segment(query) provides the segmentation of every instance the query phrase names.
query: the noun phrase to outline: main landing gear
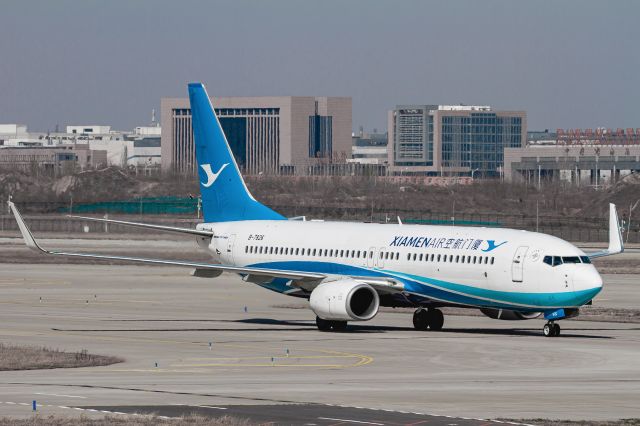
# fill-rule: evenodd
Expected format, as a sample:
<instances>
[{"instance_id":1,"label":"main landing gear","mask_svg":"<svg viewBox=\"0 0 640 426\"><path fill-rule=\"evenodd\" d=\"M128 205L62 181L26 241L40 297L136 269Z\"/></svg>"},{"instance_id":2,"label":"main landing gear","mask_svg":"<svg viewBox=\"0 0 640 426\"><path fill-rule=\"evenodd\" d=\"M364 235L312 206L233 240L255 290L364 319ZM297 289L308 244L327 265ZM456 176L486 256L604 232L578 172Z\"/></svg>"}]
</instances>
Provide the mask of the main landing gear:
<instances>
[{"instance_id":1,"label":"main landing gear","mask_svg":"<svg viewBox=\"0 0 640 426\"><path fill-rule=\"evenodd\" d=\"M413 325L416 330L425 330L429 329L433 331L439 331L442 329L444 321L444 316L441 310L437 309L431 308L427 310L420 308L414 312L413 317Z\"/></svg>"},{"instance_id":2,"label":"main landing gear","mask_svg":"<svg viewBox=\"0 0 640 426\"><path fill-rule=\"evenodd\" d=\"M326 320L321 318L317 316L316 319L316 324L319 331L325 331L323 332L332 331L337 332L341 331L345 331L347 327L347 321L338 321Z\"/></svg>"},{"instance_id":3,"label":"main landing gear","mask_svg":"<svg viewBox=\"0 0 640 426\"><path fill-rule=\"evenodd\" d=\"M554 321L549 321L548 323L544 325L543 330L543 332L544 336L549 337L556 337L560 335L561 328L560 328L559 324L552 322Z\"/></svg>"}]
</instances>

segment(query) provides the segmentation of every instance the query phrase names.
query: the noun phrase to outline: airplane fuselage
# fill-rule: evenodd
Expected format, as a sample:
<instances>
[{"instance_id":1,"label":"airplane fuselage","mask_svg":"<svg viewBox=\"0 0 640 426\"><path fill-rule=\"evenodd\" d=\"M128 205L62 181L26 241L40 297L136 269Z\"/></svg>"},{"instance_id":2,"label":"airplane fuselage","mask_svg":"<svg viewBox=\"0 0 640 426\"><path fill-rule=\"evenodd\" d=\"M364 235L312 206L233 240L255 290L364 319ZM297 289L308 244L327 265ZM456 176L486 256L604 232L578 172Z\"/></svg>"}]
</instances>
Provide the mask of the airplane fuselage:
<instances>
[{"instance_id":1,"label":"airplane fuselage","mask_svg":"<svg viewBox=\"0 0 640 426\"><path fill-rule=\"evenodd\" d=\"M423 304L455 305L537 312L570 307L579 307L593 299L602 289L602 279L583 252L572 244L553 236L520 230L472 227L358 223L343 222L265 220L200 224L197 228L214 231L214 237L205 246L217 261L227 264L289 270L299 270L349 276L389 277L404 283L404 293L392 298L381 298L381 305L412 306ZM304 297L309 295L284 279L274 279L260 285L277 292Z\"/></svg>"}]
</instances>

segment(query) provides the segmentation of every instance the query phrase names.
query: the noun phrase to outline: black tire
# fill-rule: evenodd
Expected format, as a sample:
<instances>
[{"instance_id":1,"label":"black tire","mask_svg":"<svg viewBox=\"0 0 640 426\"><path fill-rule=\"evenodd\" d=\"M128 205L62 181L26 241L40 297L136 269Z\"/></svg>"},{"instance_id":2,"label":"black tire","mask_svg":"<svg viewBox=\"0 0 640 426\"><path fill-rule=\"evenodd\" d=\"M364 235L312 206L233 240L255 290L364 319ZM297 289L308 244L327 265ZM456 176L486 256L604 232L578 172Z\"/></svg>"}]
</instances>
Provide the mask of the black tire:
<instances>
[{"instance_id":1,"label":"black tire","mask_svg":"<svg viewBox=\"0 0 640 426\"><path fill-rule=\"evenodd\" d=\"M444 323L444 316L441 310L437 309L432 309L428 311L428 320L429 328L433 331L441 331Z\"/></svg>"},{"instance_id":2,"label":"black tire","mask_svg":"<svg viewBox=\"0 0 640 426\"><path fill-rule=\"evenodd\" d=\"M413 317L413 324L415 329L422 331L427 330L429 325L428 316L428 312L423 309L419 309L414 312Z\"/></svg>"},{"instance_id":3,"label":"black tire","mask_svg":"<svg viewBox=\"0 0 640 426\"><path fill-rule=\"evenodd\" d=\"M332 321L332 330L337 332L341 332L346 330L347 326L347 321Z\"/></svg>"},{"instance_id":4,"label":"black tire","mask_svg":"<svg viewBox=\"0 0 640 426\"><path fill-rule=\"evenodd\" d=\"M560 336L561 330L560 325L556 323L555 325L554 323L554 337Z\"/></svg>"},{"instance_id":5,"label":"black tire","mask_svg":"<svg viewBox=\"0 0 640 426\"><path fill-rule=\"evenodd\" d=\"M326 331L331 331L332 326L331 321L327 320L325 320L317 316L316 319L316 324L319 331L328 332Z\"/></svg>"},{"instance_id":6,"label":"black tire","mask_svg":"<svg viewBox=\"0 0 640 426\"><path fill-rule=\"evenodd\" d=\"M543 333L545 337L553 337L554 331L555 331L553 325L553 324L548 323L544 325L543 329Z\"/></svg>"}]
</instances>

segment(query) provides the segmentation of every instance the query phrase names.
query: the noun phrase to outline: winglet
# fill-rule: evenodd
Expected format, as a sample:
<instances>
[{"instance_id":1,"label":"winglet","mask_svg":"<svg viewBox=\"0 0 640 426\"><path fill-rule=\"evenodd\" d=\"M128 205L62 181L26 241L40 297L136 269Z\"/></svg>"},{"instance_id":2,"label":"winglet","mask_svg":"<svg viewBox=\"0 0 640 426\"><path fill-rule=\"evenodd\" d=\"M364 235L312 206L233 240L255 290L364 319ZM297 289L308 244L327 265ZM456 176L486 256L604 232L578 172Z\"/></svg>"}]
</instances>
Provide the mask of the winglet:
<instances>
[{"instance_id":1,"label":"winglet","mask_svg":"<svg viewBox=\"0 0 640 426\"><path fill-rule=\"evenodd\" d=\"M616 207L614 204L610 203L609 222L609 244L607 249L592 253L586 254L590 258L596 258L619 254L623 252L624 248L621 230L618 218Z\"/></svg>"},{"instance_id":2,"label":"winglet","mask_svg":"<svg viewBox=\"0 0 640 426\"><path fill-rule=\"evenodd\" d=\"M611 254L615 254L622 253L624 250L622 235L617 214L616 207L613 203L610 203L609 228L609 243L608 250Z\"/></svg>"},{"instance_id":3,"label":"winglet","mask_svg":"<svg viewBox=\"0 0 640 426\"><path fill-rule=\"evenodd\" d=\"M26 244L29 248L35 251L43 253L48 253L38 245L36 241L31 232L25 223L21 215L12 201L9 201L8 204L17 222L19 229Z\"/></svg>"}]
</instances>

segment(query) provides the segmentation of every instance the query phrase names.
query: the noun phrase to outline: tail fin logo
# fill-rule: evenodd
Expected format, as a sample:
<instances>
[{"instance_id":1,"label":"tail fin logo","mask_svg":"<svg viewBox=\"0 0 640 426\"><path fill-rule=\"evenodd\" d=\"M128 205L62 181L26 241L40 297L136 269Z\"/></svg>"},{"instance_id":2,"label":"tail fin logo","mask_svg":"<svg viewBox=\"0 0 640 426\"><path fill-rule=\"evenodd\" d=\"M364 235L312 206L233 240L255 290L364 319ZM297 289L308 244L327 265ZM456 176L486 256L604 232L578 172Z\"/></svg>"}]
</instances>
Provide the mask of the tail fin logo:
<instances>
[{"instance_id":1,"label":"tail fin logo","mask_svg":"<svg viewBox=\"0 0 640 426\"><path fill-rule=\"evenodd\" d=\"M207 176L207 182L201 182L202 185L207 188L213 185L213 184L217 179L218 177L222 172L229 164L230 163L226 163L221 166L221 168L215 173L213 172L210 164L202 164L201 166L202 168L205 172Z\"/></svg>"}]
</instances>

